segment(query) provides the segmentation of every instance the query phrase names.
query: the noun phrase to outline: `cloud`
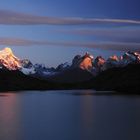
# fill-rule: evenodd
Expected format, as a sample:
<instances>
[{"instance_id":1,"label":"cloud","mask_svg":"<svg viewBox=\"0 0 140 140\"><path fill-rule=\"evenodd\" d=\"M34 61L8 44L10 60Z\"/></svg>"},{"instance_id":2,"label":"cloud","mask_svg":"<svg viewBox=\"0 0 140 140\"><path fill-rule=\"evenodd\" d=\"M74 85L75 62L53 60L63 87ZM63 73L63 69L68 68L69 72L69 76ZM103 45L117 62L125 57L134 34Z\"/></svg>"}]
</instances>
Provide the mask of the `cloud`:
<instances>
[{"instance_id":1,"label":"cloud","mask_svg":"<svg viewBox=\"0 0 140 140\"><path fill-rule=\"evenodd\" d=\"M76 42L72 41L68 42L58 41L39 41L23 39L15 38L0 38L0 45L13 46L34 46L36 45L41 47L42 46L48 46L52 47L54 46L71 47L84 47L96 49L107 50L111 50L126 51L130 50L131 51L140 51L140 43L136 43L122 42L103 42L99 43L93 42Z\"/></svg>"},{"instance_id":2,"label":"cloud","mask_svg":"<svg viewBox=\"0 0 140 140\"><path fill-rule=\"evenodd\" d=\"M36 41L32 40L23 39L17 38L0 38L0 45L14 46L28 46L40 44L41 42L40 43Z\"/></svg>"},{"instance_id":3,"label":"cloud","mask_svg":"<svg viewBox=\"0 0 140 140\"><path fill-rule=\"evenodd\" d=\"M96 29L88 28L89 29L83 28L83 29L81 28L79 29L69 29L71 30L67 29L55 30L52 32L61 33L69 34L84 35L90 35L105 36L113 36L111 35L120 36L125 36L130 35L134 36L132 35L140 36L140 28L134 28L136 29L130 28L131 29L123 28L94 28Z\"/></svg>"},{"instance_id":4,"label":"cloud","mask_svg":"<svg viewBox=\"0 0 140 140\"><path fill-rule=\"evenodd\" d=\"M66 34L67 35L72 34L70 35L91 36L96 37L96 39L101 40L107 40L105 41L109 40L119 42L117 41L122 42L126 42L133 43L131 42L140 43L140 28L136 27L138 28L132 28L128 27L130 28L120 27L122 28L96 28L94 29L90 28L70 29L62 29L51 31L50 32Z\"/></svg>"},{"instance_id":5,"label":"cloud","mask_svg":"<svg viewBox=\"0 0 140 140\"><path fill-rule=\"evenodd\" d=\"M92 18L88 18L74 17L68 18L70 17L53 17L43 16L33 15L22 13L16 12L5 10L0 10L0 24L9 25L38 25L42 24L57 25L73 25L90 24L125 24L136 25L140 25L140 21L139 20L123 19L108 19Z\"/></svg>"}]
</instances>

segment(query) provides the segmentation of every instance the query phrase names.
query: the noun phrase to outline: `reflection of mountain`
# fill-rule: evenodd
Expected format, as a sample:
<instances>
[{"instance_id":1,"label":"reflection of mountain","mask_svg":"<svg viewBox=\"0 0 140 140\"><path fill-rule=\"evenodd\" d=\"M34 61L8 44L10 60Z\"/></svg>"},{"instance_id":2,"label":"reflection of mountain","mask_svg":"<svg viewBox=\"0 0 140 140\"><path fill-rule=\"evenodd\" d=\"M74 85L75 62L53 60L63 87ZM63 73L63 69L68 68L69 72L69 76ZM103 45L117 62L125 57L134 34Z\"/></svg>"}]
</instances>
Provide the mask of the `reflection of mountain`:
<instances>
[{"instance_id":1,"label":"reflection of mountain","mask_svg":"<svg viewBox=\"0 0 140 140\"><path fill-rule=\"evenodd\" d=\"M20 139L19 136L19 126L18 124L20 120L19 121L20 116L18 114L20 110L19 109L17 105L17 99L16 95L10 92L11 93L6 93L6 96L5 93L1 93L0 96L5 95L5 97L0 98L1 99L0 102L0 138L4 140L15 140Z\"/></svg>"},{"instance_id":2,"label":"reflection of mountain","mask_svg":"<svg viewBox=\"0 0 140 140\"><path fill-rule=\"evenodd\" d=\"M0 52L0 90L20 90L55 89L62 89L85 88L94 88L100 90L114 90L127 91L131 91L135 90L139 91L140 84L139 70L140 72L140 54L136 52L128 52L123 55L119 57L115 55L110 57L106 61L102 56L98 56L94 61L94 57L88 53L82 56L77 54L73 59L71 64L66 62L66 63L58 65L58 67L54 68L48 68L44 66L46 65L40 64L33 64L27 59L21 60L15 56L10 48L6 48Z\"/></svg>"}]
</instances>

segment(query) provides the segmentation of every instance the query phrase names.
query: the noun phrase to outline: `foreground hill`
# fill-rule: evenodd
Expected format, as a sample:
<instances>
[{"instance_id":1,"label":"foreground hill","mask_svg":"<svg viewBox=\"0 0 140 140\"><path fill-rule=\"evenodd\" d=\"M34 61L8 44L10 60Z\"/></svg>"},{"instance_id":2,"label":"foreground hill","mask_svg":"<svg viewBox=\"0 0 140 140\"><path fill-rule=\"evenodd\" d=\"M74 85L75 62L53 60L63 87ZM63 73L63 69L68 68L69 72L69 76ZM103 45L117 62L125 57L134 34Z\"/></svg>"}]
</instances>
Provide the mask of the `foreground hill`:
<instances>
[{"instance_id":1,"label":"foreground hill","mask_svg":"<svg viewBox=\"0 0 140 140\"><path fill-rule=\"evenodd\" d=\"M125 67L113 68L112 68L102 72L97 76L89 82L89 87L92 87L96 89L97 90L111 90L124 92L138 93L140 94L140 64L131 64Z\"/></svg>"},{"instance_id":2,"label":"foreground hill","mask_svg":"<svg viewBox=\"0 0 140 140\"><path fill-rule=\"evenodd\" d=\"M89 81L89 76L92 76L90 73L84 70L77 69L77 71L75 68L75 73L73 73L74 74L72 78L70 79L71 83L64 82L62 81L66 79L63 76L60 82L56 80L59 76L55 78L55 76L53 80L51 79L45 80L40 78L32 77L33 76L23 74L21 71L17 70L8 70L7 68L3 68L1 69L0 70L0 91L4 91L27 90L48 90L65 89L79 89L86 88L86 86L84 86L86 79L84 79L86 77ZM78 81L75 80L78 78L80 78L80 76L84 78L81 78L85 81L84 82ZM72 75L66 75L68 76L67 78L72 76ZM76 77L76 75L79 75L79 77ZM73 82L71 81L73 79L74 80ZM70 73L72 72L68 72L70 74ZM92 77L90 77L91 80Z\"/></svg>"},{"instance_id":3,"label":"foreground hill","mask_svg":"<svg viewBox=\"0 0 140 140\"><path fill-rule=\"evenodd\" d=\"M90 74L83 70L77 70L78 73L81 72L81 76L84 72L84 74L90 76L92 79L84 81L75 81L76 78L81 78L73 75L72 80L73 78L73 82L68 83L66 82L61 82L60 84L59 80L51 81L50 79L46 80L40 79L33 77L25 75L21 72L17 70L11 71L5 68L4 69L0 69L0 91L19 90L49 90L68 89L91 89L107 91L117 91L122 92L126 94L133 94L135 93L140 94L140 68L140 64L132 64L125 67L119 68L112 68L102 72L100 74L95 77L90 75ZM58 78L57 76L56 79Z\"/></svg>"},{"instance_id":4,"label":"foreground hill","mask_svg":"<svg viewBox=\"0 0 140 140\"><path fill-rule=\"evenodd\" d=\"M51 86L52 85L46 82L48 81L43 82L45 81L38 79L28 76L25 75L21 72L17 70L15 70L11 71L5 68L1 69L0 70L0 91L18 90L26 90L35 89L33 90L40 89L49 89Z\"/></svg>"},{"instance_id":5,"label":"foreground hill","mask_svg":"<svg viewBox=\"0 0 140 140\"><path fill-rule=\"evenodd\" d=\"M93 77L92 73L89 72L89 71L81 69L82 68L70 68L72 69L68 69L64 71L62 71L62 72L55 75L53 75L47 78L47 80L57 83L69 84L76 83L80 83L91 80Z\"/></svg>"}]
</instances>

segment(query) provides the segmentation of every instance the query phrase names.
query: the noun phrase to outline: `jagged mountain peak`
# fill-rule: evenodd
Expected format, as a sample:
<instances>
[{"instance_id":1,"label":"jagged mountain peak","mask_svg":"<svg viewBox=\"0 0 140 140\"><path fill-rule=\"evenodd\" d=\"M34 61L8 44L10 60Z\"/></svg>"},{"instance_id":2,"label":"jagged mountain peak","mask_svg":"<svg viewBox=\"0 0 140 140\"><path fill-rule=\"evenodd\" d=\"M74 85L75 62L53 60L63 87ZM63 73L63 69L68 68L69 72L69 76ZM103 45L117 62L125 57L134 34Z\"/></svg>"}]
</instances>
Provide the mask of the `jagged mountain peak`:
<instances>
[{"instance_id":1,"label":"jagged mountain peak","mask_svg":"<svg viewBox=\"0 0 140 140\"><path fill-rule=\"evenodd\" d=\"M11 49L11 48L6 47L5 49L4 47L4 49L0 51L0 65L3 66L4 66L10 70L15 70L20 68L21 66L20 59L14 55Z\"/></svg>"},{"instance_id":2,"label":"jagged mountain peak","mask_svg":"<svg viewBox=\"0 0 140 140\"><path fill-rule=\"evenodd\" d=\"M78 67L82 69L88 70L92 68L92 62L94 58L93 55L92 55L87 52L82 56L80 55L76 55L72 61L72 66L74 67Z\"/></svg>"},{"instance_id":3,"label":"jagged mountain peak","mask_svg":"<svg viewBox=\"0 0 140 140\"><path fill-rule=\"evenodd\" d=\"M7 47L0 51L0 68L5 67L10 70L19 70L25 74L27 75L30 74L39 74L45 76L57 74L62 72L68 69L77 68L79 68L83 70L86 70L96 75L102 71L114 67L123 67L131 63L140 63L140 53L136 52L131 52L129 51L125 53L121 56L119 57L115 55L111 56L107 59L105 60L102 56L98 56L94 59L93 55L92 55L87 52L83 55L77 55L73 58L72 63L73 64L65 63L61 64L56 68L46 68L45 65L39 64L34 64L33 66L32 62L29 61L31 60L25 59L21 60L17 57L14 54L11 49Z\"/></svg>"}]
</instances>

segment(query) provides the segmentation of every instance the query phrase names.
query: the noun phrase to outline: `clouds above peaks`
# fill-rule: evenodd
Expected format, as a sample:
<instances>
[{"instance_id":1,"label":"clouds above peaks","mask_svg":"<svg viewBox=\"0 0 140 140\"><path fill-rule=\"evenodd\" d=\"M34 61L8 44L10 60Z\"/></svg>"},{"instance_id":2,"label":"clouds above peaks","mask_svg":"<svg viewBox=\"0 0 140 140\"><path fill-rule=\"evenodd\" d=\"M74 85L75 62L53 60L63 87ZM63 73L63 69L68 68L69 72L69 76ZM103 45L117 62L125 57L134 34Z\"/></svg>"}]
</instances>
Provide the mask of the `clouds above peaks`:
<instances>
[{"instance_id":1,"label":"clouds above peaks","mask_svg":"<svg viewBox=\"0 0 140 140\"><path fill-rule=\"evenodd\" d=\"M17 12L15 12L7 10L0 10L0 24L9 25L39 25L43 24L53 25L71 25L94 24L123 24L136 25L140 25L140 21L139 20L123 19L112 19L90 18L74 17L68 18L70 17L61 17L63 18L58 17L54 17L42 16L28 14Z\"/></svg>"},{"instance_id":2,"label":"clouds above peaks","mask_svg":"<svg viewBox=\"0 0 140 140\"><path fill-rule=\"evenodd\" d=\"M132 28L128 27L130 28L120 27L122 28L93 28L95 29L91 28L85 28L81 29L83 28L71 29L62 29L51 31L51 32L67 35L86 36L90 37L90 36L98 38L100 40L116 41L116 42L120 41L121 42L127 42L132 43L130 42L140 43L140 28L138 27Z\"/></svg>"},{"instance_id":3,"label":"clouds above peaks","mask_svg":"<svg viewBox=\"0 0 140 140\"><path fill-rule=\"evenodd\" d=\"M133 28L135 29L131 28L127 29L128 28L93 28L95 29L91 28L81 28L77 29L69 29L71 30L67 29L64 29L54 30L54 32L59 33L71 34L82 35L96 35L103 36L105 35L110 36L115 35L119 36L124 35L128 35L132 34L133 35L138 35L136 36L140 35L140 28Z\"/></svg>"},{"instance_id":4,"label":"clouds above peaks","mask_svg":"<svg viewBox=\"0 0 140 140\"><path fill-rule=\"evenodd\" d=\"M12 46L16 46L18 47L23 46L27 46L27 47L31 46L35 46L36 45L42 47L40 46L49 47L47 46L51 47L55 46L56 48L56 46L63 47L84 47L96 49L109 50L127 51L129 50L132 51L140 51L140 43L136 43L120 42L103 42L99 43L93 42L77 42L71 41L67 42L61 41L45 41L47 40L42 41L38 41L25 39L13 38L0 38L0 45Z\"/></svg>"}]
</instances>

